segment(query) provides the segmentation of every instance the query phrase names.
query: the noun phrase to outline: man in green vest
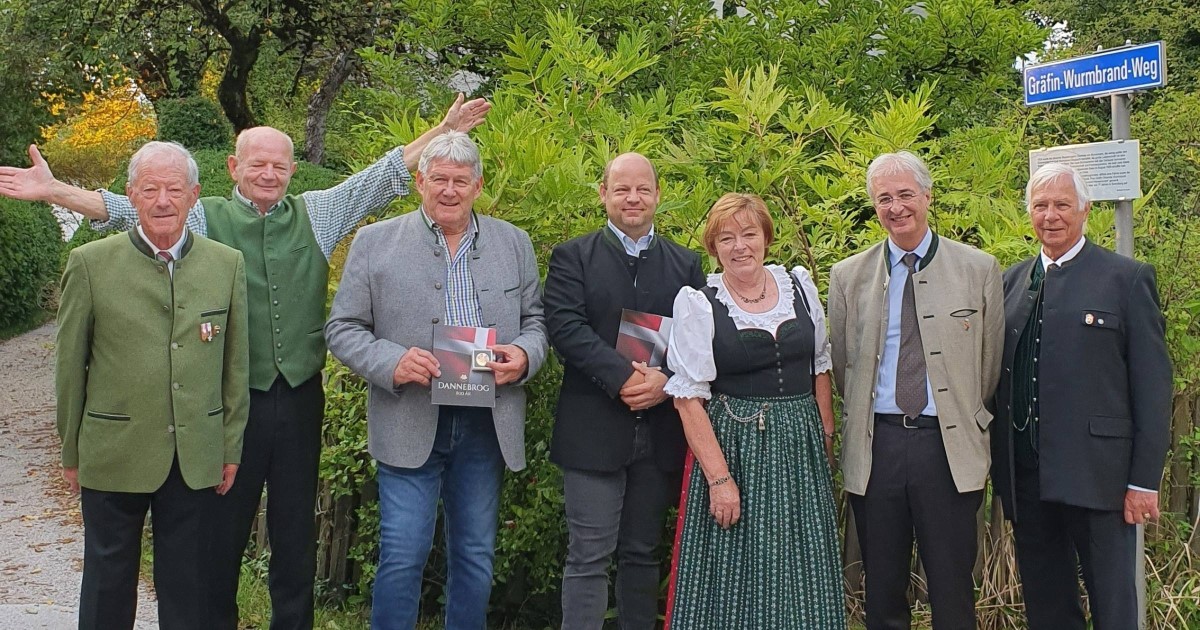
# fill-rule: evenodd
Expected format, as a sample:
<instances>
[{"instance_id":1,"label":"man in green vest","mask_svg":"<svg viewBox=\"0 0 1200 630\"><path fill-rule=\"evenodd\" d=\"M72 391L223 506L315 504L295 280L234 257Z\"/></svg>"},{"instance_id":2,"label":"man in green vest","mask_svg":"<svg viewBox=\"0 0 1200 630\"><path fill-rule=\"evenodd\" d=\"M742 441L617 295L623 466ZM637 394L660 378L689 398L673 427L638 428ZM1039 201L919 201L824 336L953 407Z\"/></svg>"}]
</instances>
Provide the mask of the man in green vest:
<instances>
[{"instance_id":1,"label":"man in green vest","mask_svg":"<svg viewBox=\"0 0 1200 630\"><path fill-rule=\"evenodd\" d=\"M449 130L468 131L482 122L491 105L481 98L466 102L460 94L440 124L331 189L288 196L287 185L296 168L291 139L276 129L261 126L242 131L227 165L235 185L229 197L202 197L190 210L186 223L192 231L240 250L246 258L251 401L242 466L236 482L219 509L226 512L215 549L214 628L236 630L238 620L236 598L241 562L265 483L270 489L266 522L272 551L269 572L273 630L312 628L315 567L314 515L324 402L320 373L326 358L324 331L329 255L366 215L409 193L411 175L427 142ZM35 147L30 146L31 168L0 167L0 195L57 204L90 217L96 229L128 229L137 218L127 198L104 191L88 191L57 181Z\"/></svg>"},{"instance_id":2,"label":"man in green vest","mask_svg":"<svg viewBox=\"0 0 1200 630\"><path fill-rule=\"evenodd\" d=\"M173 143L149 142L130 161L127 191L141 224L125 234L81 246L71 253L62 280L56 363L57 414L64 476L73 490L80 492L85 535L79 628L125 630L134 627L142 530L149 510L154 536L154 581L158 597L159 621L163 629L207 629L213 518L219 495L226 494L234 483L241 459L243 434L249 406L246 288L242 253L191 233L185 227L186 214L199 196L198 168L185 148Z\"/></svg>"}]
</instances>

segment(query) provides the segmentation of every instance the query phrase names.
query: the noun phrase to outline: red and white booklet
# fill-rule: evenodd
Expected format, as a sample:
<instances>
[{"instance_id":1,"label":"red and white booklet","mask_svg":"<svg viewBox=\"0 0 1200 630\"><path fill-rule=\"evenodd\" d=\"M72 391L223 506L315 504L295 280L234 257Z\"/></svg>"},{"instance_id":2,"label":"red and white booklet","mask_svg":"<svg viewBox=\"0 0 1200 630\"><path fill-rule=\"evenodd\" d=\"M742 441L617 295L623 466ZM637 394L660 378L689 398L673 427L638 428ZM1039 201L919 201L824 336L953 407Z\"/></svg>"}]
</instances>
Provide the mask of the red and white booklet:
<instances>
[{"instance_id":1,"label":"red and white booklet","mask_svg":"<svg viewBox=\"0 0 1200 630\"><path fill-rule=\"evenodd\" d=\"M495 377L493 371L485 365L494 359L490 348L495 345L496 329L442 325L434 325L432 351L439 364L441 376L432 380L432 400L433 404L482 407L495 407Z\"/></svg>"},{"instance_id":2,"label":"red and white booklet","mask_svg":"<svg viewBox=\"0 0 1200 630\"><path fill-rule=\"evenodd\" d=\"M616 349L620 355L632 361L644 362L651 367L661 367L665 365L672 318L623 308L616 345Z\"/></svg>"}]
</instances>

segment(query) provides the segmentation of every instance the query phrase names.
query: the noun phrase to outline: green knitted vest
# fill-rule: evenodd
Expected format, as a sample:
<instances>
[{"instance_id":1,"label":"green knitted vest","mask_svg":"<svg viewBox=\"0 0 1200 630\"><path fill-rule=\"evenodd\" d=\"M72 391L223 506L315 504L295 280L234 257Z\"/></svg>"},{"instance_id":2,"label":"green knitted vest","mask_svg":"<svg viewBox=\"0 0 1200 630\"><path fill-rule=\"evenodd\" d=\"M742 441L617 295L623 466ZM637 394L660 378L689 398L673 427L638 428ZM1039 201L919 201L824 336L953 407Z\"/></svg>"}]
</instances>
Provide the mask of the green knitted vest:
<instances>
[{"instance_id":1,"label":"green knitted vest","mask_svg":"<svg viewBox=\"0 0 1200 630\"><path fill-rule=\"evenodd\" d=\"M324 366L326 351L323 330L326 317L326 299L329 266L314 236L303 198L289 194L273 211L264 216L240 201L218 197L201 198L206 217L208 237L241 251L245 260L247 287L250 357L250 388L267 391L280 373L291 386L297 386L318 373Z\"/></svg>"}]
</instances>

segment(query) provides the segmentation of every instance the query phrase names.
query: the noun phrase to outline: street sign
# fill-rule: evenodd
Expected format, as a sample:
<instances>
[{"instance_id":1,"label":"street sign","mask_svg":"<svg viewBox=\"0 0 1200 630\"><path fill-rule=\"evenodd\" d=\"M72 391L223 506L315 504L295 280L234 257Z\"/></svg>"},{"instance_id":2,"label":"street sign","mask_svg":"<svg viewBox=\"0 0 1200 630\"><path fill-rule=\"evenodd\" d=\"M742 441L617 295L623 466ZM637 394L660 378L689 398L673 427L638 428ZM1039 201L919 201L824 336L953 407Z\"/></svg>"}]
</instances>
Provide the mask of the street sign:
<instances>
[{"instance_id":1,"label":"street sign","mask_svg":"<svg viewBox=\"0 0 1200 630\"><path fill-rule=\"evenodd\" d=\"M1029 154L1031 176L1039 168L1048 163L1062 163L1074 167L1080 174L1088 186L1092 201L1109 200L1129 200L1143 196L1140 187L1140 147L1138 139L1061 146L1032 150Z\"/></svg>"},{"instance_id":2,"label":"street sign","mask_svg":"<svg viewBox=\"0 0 1200 630\"><path fill-rule=\"evenodd\" d=\"M1075 99L1136 91L1163 86L1166 81L1165 48L1162 41L1119 48L1084 56L1025 67L1023 73L1024 101L1027 106L1047 104Z\"/></svg>"}]
</instances>

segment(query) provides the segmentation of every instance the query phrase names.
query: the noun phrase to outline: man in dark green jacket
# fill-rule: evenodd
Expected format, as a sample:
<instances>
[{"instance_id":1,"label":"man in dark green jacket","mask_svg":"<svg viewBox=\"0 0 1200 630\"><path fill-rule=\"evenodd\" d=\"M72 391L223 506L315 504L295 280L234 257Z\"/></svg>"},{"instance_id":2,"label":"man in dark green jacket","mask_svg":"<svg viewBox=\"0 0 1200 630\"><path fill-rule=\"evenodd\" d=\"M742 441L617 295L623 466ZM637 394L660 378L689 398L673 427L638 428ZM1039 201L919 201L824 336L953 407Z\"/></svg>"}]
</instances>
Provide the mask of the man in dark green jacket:
<instances>
[{"instance_id":1,"label":"man in dark green jacket","mask_svg":"<svg viewBox=\"0 0 1200 630\"><path fill-rule=\"evenodd\" d=\"M130 162L127 193L138 213L140 226L129 232L82 246L71 253L63 276L57 347L56 384L63 473L73 490L80 491L85 532L84 572L80 605L80 628L132 629L135 618L141 535L147 511L152 512L156 587L162 628L210 628L208 601L211 536L216 499L233 485L241 458L243 433L249 408L246 288L242 253L191 233L184 225L187 212L199 195L198 168L186 150L174 143L151 142L138 151Z\"/></svg>"}]
</instances>

